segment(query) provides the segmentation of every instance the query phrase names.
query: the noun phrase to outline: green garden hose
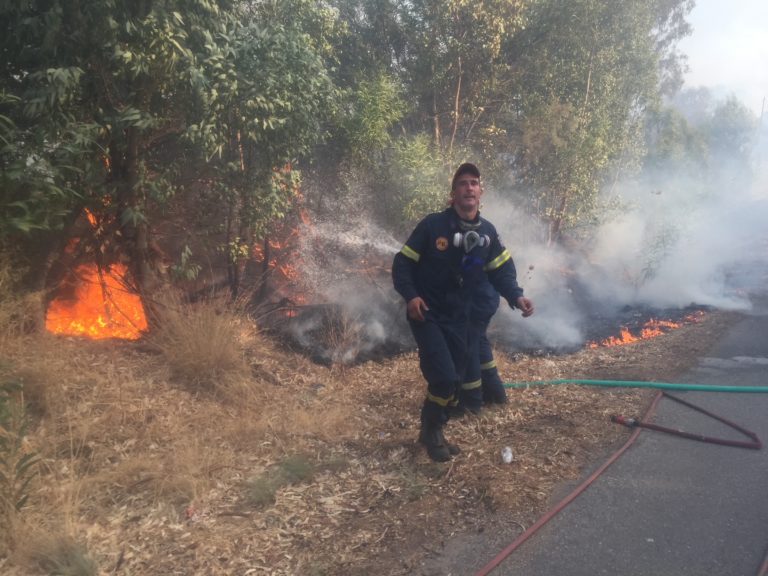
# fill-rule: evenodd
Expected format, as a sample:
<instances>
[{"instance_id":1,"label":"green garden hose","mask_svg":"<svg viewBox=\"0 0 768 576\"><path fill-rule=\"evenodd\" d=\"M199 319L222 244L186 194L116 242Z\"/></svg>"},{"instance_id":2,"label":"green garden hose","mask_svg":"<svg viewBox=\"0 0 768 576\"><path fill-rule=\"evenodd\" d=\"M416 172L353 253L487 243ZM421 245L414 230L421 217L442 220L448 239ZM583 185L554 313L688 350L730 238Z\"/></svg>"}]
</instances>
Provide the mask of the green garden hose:
<instances>
[{"instance_id":1,"label":"green garden hose","mask_svg":"<svg viewBox=\"0 0 768 576\"><path fill-rule=\"evenodd\" d=\"M505 388L517 389L545 385L562 385L571 384L595 386L613 387L652 388L656 389L686 391L723 392L738 393L768 393L768 386L740 386L670 383L638 381L596 380L578 379L560 379L528 382L509 382L503 384Z\"/></svg>"}]
</instances>

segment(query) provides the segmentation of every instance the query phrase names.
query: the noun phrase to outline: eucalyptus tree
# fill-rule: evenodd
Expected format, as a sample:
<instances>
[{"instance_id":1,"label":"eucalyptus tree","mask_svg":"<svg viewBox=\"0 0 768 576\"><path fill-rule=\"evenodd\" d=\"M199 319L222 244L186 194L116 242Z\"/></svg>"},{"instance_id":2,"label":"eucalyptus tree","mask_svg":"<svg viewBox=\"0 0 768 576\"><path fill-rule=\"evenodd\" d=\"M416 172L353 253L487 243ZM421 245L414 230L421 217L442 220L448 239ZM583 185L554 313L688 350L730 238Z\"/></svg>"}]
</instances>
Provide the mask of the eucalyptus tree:
<instances>
[{"instance_id":1,"label":"eucalyptus tree","mask_svg":"<svg viewBox=\"0 0 768 576\"><path fill-rule=\"evenodd\" d=\"M673 43L689 31L684 17L694 4L688 0L659 0L646 2L587 0L541 0L532 3L528 28L508 46L508 53L520 69L518 118L510 118L510 132L516 133L511 152L520 182L529 191L532 209L549 224L548 242L558 242L565 230L574 231L597 220L600 213L600 189L637 170L643 151L643 114L657 103L665 78L674 78L678 62Z\"/></svg>"},{"instance_id":2,"label":"eucalyptus tree","mask_svg":"<svg viewBox=\"0 0 768 576\"><path fill-rule=\"evenodd\" d=\"M99 224L90 241L80 243L97 258L114 259L117 251L128 256L137 285L144 286L154 278L150 245L152 205L167 199L175 191L174 181L179 165L179 143L189 124L188 112L195 92L205 89L205 82L196 58L205 45L226 32L232 2L224 0L135 0L54 0L2 4L0 17L8 25L1 41L3 58L0 82L5 93L21 99L17 105L6 109L17 130L14 136L16 154L3 153L4 178L12 182L12 202L5 204L5 212L30 214L31 226L60 230L58 238L65 238L83 210L88 209ZM14 181L12 168L20 162L45 175L45 186L40 178Z\"/></svg>"},{"instance_id":3,"label":"eucalyptus tree","mask_svg":"<svg viewBox=\"0 0 768 576\"><path fill-rule=\"evenodd\" d=\"M702 130L693 125L675 108L665 107L649 112L646 124L646 145L647 153L643 160L643 170L652 181L667 178L674 173L690 177L704 172L708 165L708 149L706 137Z\"/></svg>"},{"instance_id":4,"label":"eucalyptus tree","mask_svg":"<svg viewBox=\"0 0 768 576\"><path fill-rule=\"evenodd\" d=\"M342 167L350 157L364 161L363 187L388 192L377 205L390 224L412 218L418 211L438 208L444 203L450 165L467 156L493 158L495 141L504 138L495 119L506 104L510 66L501 50L506 39L520 30L523 24L523 0L408 0L331 0L346 28L336 52L338 58L337 81L345 87L347 116L333 143ZM367 97L374 86L380 96L378 102ZM362 159L359 152L361 148L367 150Z\"/></svg>"},{"instance_id":5,"label":"eucalyptus tree","mask_svg":"<svg viewBox=\"0 0 768 576\"><path fill-rule=\"evenodd\" d=\"M208 79L206 90L200 92L201 120L189 128L190 141L200 145L206 155L197 179L206 184L200 191L219 208L219 218L212 221L223 228L228 277L232 292L238 291L245 265L258 242L264 240L275 222L284 217L298 191L297 159L308 156L314 144L322 137L321 120L333 108L337 92L328 74L323 54L329 50L327 37L334 25L334 15L316 3L302 0L279 2L245 2L240 6L238 24L229 29L225 47L221 50L212 42L208 47L208 53L201 61L202 74ZM208 212L203 216L210 222L212 214Z\"/></svg>"},{"instance_id":6,"label":"eucalyptus tree","mask_svg":"<svg viewBox=\"0 0 768 576\"><path fill-rule=\"evenodd\" d=\"M409 41L407 55L402 64L403 74L416 102L414 122L419 129L430 129L435 145L451 160L456 145L470 145L480 139L482 130L495 126L494 117L508 96L510 64L502 50L503 46L523 28L526 1L520 0L485 0L472 2L467 0L414 0L400 5L400 21Z\"/></svg>"},{"instance_id":7,"label":"eucalyptus tree","mask_svg":"<svg viewBox=\"0 0 768 576\"><path fill-rule=\"evenodd\" d=\"M48 236L65 239L86 209L98 223L81 247L106 263L127 257L138 287L148 289L157 282L161 266L151 237L165 218L164 206L192 206L210 216L211 227L226 231L224 242L238 254L247 253L255 237L263 236L268 223L284 214L287 199L294 192L297 173L284 167L306 152L319 135L317 118L325 113L333 91L319 53L328 49L323 30L304 31L299 22L311 28L333 19L308 1L152 0L55 0L0 4L0 16L8 27L0 43L3 58L0 67L0 145L3 186L0 209L4 237L41 239L34 229L48 229ZM213 204L225 205L226 210L210 210ZM52 246L48 239L36 245Z\"/></svg>"},{"instance_id":8,"label":"eucalyptus tree","mask_svg":"<svg viewBox=\"0 0 768 576\"><path fill-rule=\"evenodd\" d=\"M752 183L753 169L752 162L758 122L753 113L740 101L734 96L730 96L716 106L711 116L703 126L708 147L713 186L718 186L718 194L724 191L741 192L749 189Z\"/></svg>"}]
</instances>

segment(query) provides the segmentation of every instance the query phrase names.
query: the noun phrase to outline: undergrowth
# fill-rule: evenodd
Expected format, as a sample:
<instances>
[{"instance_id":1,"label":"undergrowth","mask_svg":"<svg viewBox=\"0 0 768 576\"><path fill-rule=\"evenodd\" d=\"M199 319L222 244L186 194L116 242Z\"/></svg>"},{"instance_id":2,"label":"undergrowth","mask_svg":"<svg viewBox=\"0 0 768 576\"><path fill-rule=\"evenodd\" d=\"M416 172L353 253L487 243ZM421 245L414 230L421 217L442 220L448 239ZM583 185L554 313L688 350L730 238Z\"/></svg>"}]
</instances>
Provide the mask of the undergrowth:
<instances>
[{"instance_id":1,"label":"undergrowth","mask_svg":"<svg viewBox=\"0 0 768 576\"><path fill-rule=\"evenodd\" d=\"M32 560L43 570L51 576L96 576L99 572L97 564L89 554L85 546L68 537L61 536L59 537L50 537L44 542L38 542L39 547L32 555Z\"/></svg>"},{"instance_id":2,"label":"undergrowth","mask_svg":"<svg viewBox=\"0 0 768 576\"><path fill-rule=\"evenodd\" d=\"M215 391L232 378L243 377L248 374L248 365L244 356L244 343L253 336L252 325L237 304L219 304L211 302L190 303L177 298L169 298L158 307L158 317L149 339L150 345L165 357L173 379L193 391Z\"/></svg>"},{"instance_id":3,"label":"undergrowth","mask_svg":"<svg viewBox=\"0 0 768 576\"><path fill-rule=\"evenodd\" d=\"M315 472L315 467L307 456L298 454L286 458L259 476L250 480L246 483L245 500L251 506L260 507L269 505L275 502L275 496L278 490L282 487L311 480Z\"/></svg>"},{"instance_id":4,"label":"undergrowth","mask_svg":"<svg viewBox=\"0 0 768 576\"><path fill-rule=\"evenodd\" d=\"M30 484L37 472L37 464L39 460L36 454L25 446L28 422L24 408L22 386L14 381L0 382L0 534L5 545L11 545L13 537L12 528L15 524L16 516L26 504L30 494Z\"/></svg>"}]
</instances>

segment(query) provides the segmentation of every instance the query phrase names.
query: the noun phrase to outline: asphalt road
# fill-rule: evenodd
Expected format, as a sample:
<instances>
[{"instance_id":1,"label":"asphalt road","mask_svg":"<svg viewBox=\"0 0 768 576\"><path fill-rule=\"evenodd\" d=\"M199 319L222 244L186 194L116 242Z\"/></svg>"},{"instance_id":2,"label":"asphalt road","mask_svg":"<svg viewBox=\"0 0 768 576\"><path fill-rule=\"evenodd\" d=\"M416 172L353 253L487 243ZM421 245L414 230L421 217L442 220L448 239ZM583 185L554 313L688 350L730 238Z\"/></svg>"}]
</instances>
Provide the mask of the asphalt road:
<instances>
[{"instance_id":1,"label":"asphalt road","mask_svg":"<svg viewBox=\"0 0 768 576\"><path fill-rule=\"evenodd\" d=\"M654 431L642 430L635 444L612 465L591 486L490 573L494 576L596 576L605 574L631 576L756 576L768 550L768 393L676 392L671 393L755 432L766 446L759 451L698 442ZM724 337L681 382L735 386L768 386L768 298L756 299L754 309ZM725 425L665 398L660 401L653 423L711 436L739 440L749 440Z\"/></svg>"}]
</instances>

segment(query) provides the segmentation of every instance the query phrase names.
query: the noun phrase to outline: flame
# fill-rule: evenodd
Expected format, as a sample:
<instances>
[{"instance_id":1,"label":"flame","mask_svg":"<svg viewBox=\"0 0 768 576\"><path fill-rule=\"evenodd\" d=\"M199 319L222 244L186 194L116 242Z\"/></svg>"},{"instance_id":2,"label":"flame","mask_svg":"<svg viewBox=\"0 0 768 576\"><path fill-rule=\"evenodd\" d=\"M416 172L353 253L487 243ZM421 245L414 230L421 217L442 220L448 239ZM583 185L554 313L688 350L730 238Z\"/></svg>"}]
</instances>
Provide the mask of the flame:
<instances>
[{"instance_id":1,"label":"flame","mask_svg":"<svg viewBox=\"0 0 768 576\"><path fill-rule=\"evenodd\" d=\"M79 266L74 273L77 281L73 298L58 297L51 302L46 314L46 329L55 334L85 336L94 339L119 338L134 340L140 338L148 326L144 309L139 295L126 289L123 279L127 272L126 266L114 263L109 270L100 271L95 264Z\"/></svg>"},{"instance_id":2,"label":"flame","mask_svg":"<svg viewBox=\"0 0 768 576\"><path fill-rule=\"evenodd\" d=\"M685 324L699 322L704 319L704 312L698 311L685 316L680 323L667 320L650 319L641 328L639 334L634 334L626 327L621 327L619 336L612 336L601 341L597 342L592 341L587 344L588 348L608 347L625 345L641 340L654 338L660 336Z\"/></svg>"}]
</instances>

